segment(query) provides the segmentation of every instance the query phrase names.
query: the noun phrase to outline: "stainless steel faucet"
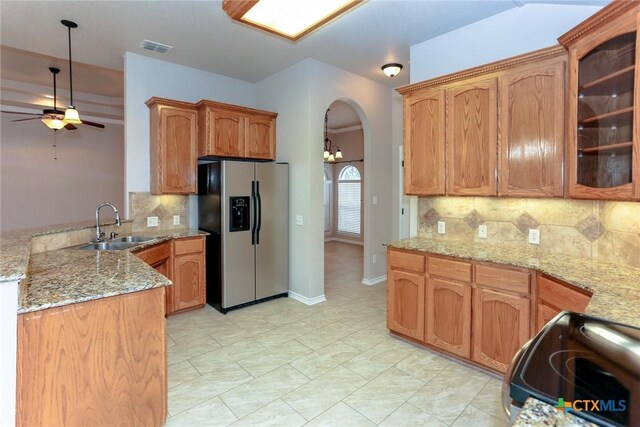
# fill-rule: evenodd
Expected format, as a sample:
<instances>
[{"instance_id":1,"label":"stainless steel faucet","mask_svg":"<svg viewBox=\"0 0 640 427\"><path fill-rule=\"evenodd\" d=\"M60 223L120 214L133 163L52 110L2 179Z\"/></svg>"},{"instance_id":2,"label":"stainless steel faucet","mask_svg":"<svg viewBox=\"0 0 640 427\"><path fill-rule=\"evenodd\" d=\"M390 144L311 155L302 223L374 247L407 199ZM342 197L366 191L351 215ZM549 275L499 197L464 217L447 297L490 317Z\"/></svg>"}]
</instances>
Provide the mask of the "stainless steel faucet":
<instances>
[{"instance_id":1,"label":"stainless steel faucet","mask_svg":"<svg viewBox=\"0 0 640 427\"><path fill-rule=\"evenodd\" d=\"M100 231L100 209L105 206L110 206L113 210L115 214L115 225L120 226L121 223L118 211L116 207L110 203L106 202L98 206L96 210L96 241L103 241L105 233Z\"/></svg>"}]
</instances>

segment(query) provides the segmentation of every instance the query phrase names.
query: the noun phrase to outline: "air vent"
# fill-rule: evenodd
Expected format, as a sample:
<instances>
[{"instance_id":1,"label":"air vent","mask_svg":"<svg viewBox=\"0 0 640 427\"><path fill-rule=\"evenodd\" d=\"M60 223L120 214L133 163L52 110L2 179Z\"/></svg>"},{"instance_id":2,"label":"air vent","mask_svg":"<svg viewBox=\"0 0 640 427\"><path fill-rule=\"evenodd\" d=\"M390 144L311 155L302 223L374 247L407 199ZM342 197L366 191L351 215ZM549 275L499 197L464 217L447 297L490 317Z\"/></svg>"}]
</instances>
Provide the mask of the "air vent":
<instances>
[{"instance_id":1,"label":"air vent","mask_svg":"<svg viewBox=\"0 0 640 427\"><path fill-rule=\"evenodd\" d=\"M148 50L163 54L167 54L174 47L168 45L148 40L144 40L141 45L142 48Z\"/></svg>"}]
</instances>

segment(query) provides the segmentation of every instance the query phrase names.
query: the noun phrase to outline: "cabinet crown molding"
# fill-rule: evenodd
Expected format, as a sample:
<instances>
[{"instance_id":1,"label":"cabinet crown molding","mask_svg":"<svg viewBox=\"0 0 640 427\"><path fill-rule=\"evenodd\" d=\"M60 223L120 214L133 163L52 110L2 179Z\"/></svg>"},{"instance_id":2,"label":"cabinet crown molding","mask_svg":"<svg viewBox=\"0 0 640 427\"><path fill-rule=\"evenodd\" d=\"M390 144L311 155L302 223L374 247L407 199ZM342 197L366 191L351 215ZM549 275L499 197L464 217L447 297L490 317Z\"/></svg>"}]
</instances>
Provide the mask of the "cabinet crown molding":
<instances>
[{"instance_id":1,"label":"cabinet crown molding","mask_svg":"<svg viewBox=\"0 0 640 427\"><path fill-rule=\"evenodd\" d=\"M159 104L165 106L175 107L177 108L194 109L195 111L196 107L195 104L187 102L158 97L153 97L148 100L144 103L150 108L154 108L153 107Z\"/></svg>"},{"instance_id":2,"label":"cabinet crown molding","mask_svg":"<svg viewBox=\"0 0 640 427\"><path fill-rule=\"evenodd\" d=\"M227 111L235 111L240 112L244 114L253 114L263 116L267 116L272 118L276 118L278 114L273 112L246 107L230 104L207 100L202 100L195 104L196 109L207 108L218 108L223 109Z\"/></svg>"},{"instance_id":3,"label":"cabinet crown molding","mask_svg":"<svg viewBox=\"0 0 640 427\"><path fill-rule=\"evenodd\" d=\"M506 59L493 62L483 65L465 70L452 73L432 79L396 88L397 92L403 95L419 90L456 82L474 77L486 75L516 66L528 63L533 63L538 61L568 55L566 50L563 46L558 45L538 50Z\"/></svg>"}]
</instances>

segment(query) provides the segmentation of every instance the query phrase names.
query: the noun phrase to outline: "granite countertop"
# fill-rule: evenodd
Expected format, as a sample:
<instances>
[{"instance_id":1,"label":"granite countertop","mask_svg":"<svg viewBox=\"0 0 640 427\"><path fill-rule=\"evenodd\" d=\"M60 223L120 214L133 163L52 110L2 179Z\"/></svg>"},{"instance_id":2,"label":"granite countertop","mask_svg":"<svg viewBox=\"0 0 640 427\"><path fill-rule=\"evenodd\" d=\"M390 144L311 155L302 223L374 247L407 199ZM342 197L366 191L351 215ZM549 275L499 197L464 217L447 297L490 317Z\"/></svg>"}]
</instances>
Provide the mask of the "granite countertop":
<instances>
[{"instance_id":1,"label":"granite countertop","mask_svg":"<svg viewBox=\"0 0 640 427\"><path fill-rule=\"evenodd\" d=\"M484 261L531 269L539 271L588 291L593 294L586 311L587 314L631 325L640 325L640 312L637 308L640 304L640 269L594 259L572 257L560 254L549 253L537 250L524 250L515 248L475 243L452 242L416 237L390 243L386 246L450 256L478 261Z\"/></svg>"},{"instance_id":2,"label":"granite countertop","mask_svg":"<svg viewBox=\"0 0 640 427\"><path fill-rule=\"evenodd\" d=\"M76 223L44 229L31 229L2 234L0 241L2 252L0 262L0 281L21 280L18 314L29 312L148 289L170 285L171 281L137 258L133 252L168 240L198 236L206 233L191 229L185 229L162 231L136 232L132 235L154 237L154 239L124 250L109 251L82 250L70 248L64 248L30 255L30 239L36 236L92 227L96 224Z\"/></svg>"},{"instance_id":3,"label":"granite countertop","mask_svg":"<svg viewBox=\"0 0 640 427\"><path fill-rule=\"evenodd\" d=\"M597 427L597 425L592 423L572 414L565 414L559 411L553 406L533 398L528 398L520 413L512 425L512 427L552 426L557 427L567 427L571 426L582 427Z\"/></svg>"}]
</instances>

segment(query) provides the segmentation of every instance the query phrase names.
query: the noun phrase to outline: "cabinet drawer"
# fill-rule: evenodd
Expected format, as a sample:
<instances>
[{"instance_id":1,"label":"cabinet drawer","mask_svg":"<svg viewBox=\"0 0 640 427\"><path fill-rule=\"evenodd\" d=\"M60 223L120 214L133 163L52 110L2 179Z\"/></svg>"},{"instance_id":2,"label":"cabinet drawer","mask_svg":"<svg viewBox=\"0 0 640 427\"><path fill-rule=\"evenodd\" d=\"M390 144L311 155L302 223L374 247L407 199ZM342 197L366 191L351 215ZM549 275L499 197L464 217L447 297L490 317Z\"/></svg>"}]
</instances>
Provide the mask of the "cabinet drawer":
<instances>
[{"instance_id":1,"label":"cabinet drawer","mask_svg":"<svg viewBox=\"0 0 640 427\"><path fill-rule=\"evenodd\" d=\"M414 252L407 252L390 249L389 252L389 266L393 268L411 271L419 273L425 273L425 255Z\"/></svg>"},{"instance_id":2,"label":"cabinet drawer","mask_svg":"<svg viewBox=\"0 0 640 427\"><path fill-rule=\"evenodd\" d=\"M543 276L538 276L538 298L543 301L548 305L563 310L568 310L578 312L584 312L590 300L589 296L568 284L557 282L549 279Z\"/></svg>"},{"instance_id":3,"label":"cabinet drawer","mask_svg":"<svg viewBox=\"0 0 640 427\"><path fill-rule=\"evenodd\" d=\"M152 247L143 249L135 253L136 256L146 263L150 265L154 265L162 261L170 258L171 253L169 241Z\"/></svg>"},{"instance_id":4,"label":"cabinet drawer","mask_svg":"<svg viewBox=\"0 0 640 427\"><path fill-rule=\"evenodd\" d=\"M464 282L471 282L471 262L435 257L430 256L428 259L428 273L431 275L452 279Z\"/></svg>"},{"instance_id":5,"label":"cabinet drawer","mask_svg":"<svg viewBox=\"0 0 640 427\"><path fill-rule=\"evenodd\" d=\"M200 237L195 238L175 240L174 243L174 255L176 256L184 254L193 253L203 252L204 248L204 238Z\"/></svg>"},{"instance_id":6,"label":"cabinet drawer","mask_svg":"<svg viewBox=\"0 0 640 427\"><path fill-rule=\"evenodd\" d=\"M499 266L476 265L475 272L475 280L476 284L484 287L488 287L513 293L528 295L530 292L530 272L527 270L517 269Z\"/></svg>"}]
</instances>

